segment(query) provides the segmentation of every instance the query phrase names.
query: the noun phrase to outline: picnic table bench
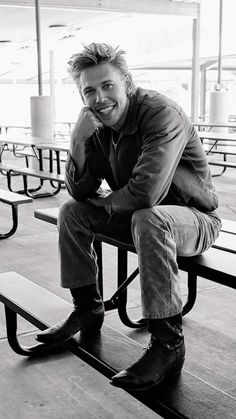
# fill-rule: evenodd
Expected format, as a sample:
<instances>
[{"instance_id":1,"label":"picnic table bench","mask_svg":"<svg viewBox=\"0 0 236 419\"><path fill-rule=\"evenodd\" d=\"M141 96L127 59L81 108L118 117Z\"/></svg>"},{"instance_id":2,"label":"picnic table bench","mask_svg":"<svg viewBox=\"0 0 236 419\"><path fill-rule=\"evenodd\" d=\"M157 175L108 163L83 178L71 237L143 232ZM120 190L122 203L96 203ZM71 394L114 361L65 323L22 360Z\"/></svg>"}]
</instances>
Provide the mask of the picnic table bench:
<instances>
[{"instance_id":1,"label":"picnic table bench","mask_svg":"<svg viewBox=\"0 0 236 419\"><path fill-rule=\"evenodd\" d=\"M223 155L223 160L208 160L209 165L214 166L218 166L223 168L221 172L213 175L214 176L219 176L223 174L227 168L236 168L236 161L228 160L227 157L228 155L232 156L236 156L236 147L234 151L234 147L236 146L236 135L231 133L224 133L204 131L203 132L199 131L198 134L204 146L206 139L208 148L205 150L208 157L215 154Z\"/></svg>"},{"instance_id":2,"label":"picnic table bench","mask_svg":"<svg viewBox=\"0 0 236 419\"><path fill-rule=\"evenodd\" d=\"M10 205L12 212L12 227L9 231L4 233L0 233L0 240L5 239L13 235L15 232L18 226L18 206L21 204L32 202L32 198L15 193L2 189L0 189L0 202L4 203L5 204Z\"/></svg>"},{"instance_id":3,"label":"picnic table bench","mask_svg":"<svg viewBox=\"0 0 236 419\"><path fill-rule=\"evenodd\" d=\"M21 167L12 164L0 163L0 172L6 172L7 178L7 183L9 191L14 192L21 194L23 193L27 196L31 198L36 198L56 195L61 190L61 186L64 182L64 175L62 174L26 167ZM23 189L15 191L12 190L12 174L17 174L22 175L23 179ZM52 185L54 189L52 192L44 192L36 193L42 186L45 180L52 182L56 182L57 186ZM28 185L28 175L40 179L40 186L36 188L31 189Z\"/></svg>"}]
</instances>

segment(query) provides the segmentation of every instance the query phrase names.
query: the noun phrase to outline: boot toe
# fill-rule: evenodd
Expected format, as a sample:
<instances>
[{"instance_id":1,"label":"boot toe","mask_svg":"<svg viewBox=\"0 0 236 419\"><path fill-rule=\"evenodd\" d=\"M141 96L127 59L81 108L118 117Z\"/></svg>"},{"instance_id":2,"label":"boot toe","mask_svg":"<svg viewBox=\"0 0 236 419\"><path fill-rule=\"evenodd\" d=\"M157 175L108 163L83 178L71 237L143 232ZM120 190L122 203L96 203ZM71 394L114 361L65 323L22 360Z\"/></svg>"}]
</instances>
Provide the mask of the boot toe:
<instances>
[{"instance_id":1,"label":"boot toe","mask_svg":"<svg viewBox=\"0 0 236 419\"><path fill-rule=\"evenodd\" d=\"M184 352L185 354L184 342L176 343L172 345L161 344L155 337L152 337L148 346L144 353L136 362L126 369L113 376L111 380L111 384L117 387L120 387L126 390L138 391L139 390L146 390L152 387L156 386L175 375L180 373L184 362Z\"/></svg>"},{"instance_id":2,"label":"boot toe","mask_svg":"<svg viewBox=\"0 0 236 419\"><path fill-rule=\"evenodd\" d=\"M139 387L140 383L140 377L139 377L125 369L125 370L122 371L118 373L112 377L110 382L113 386L127 389L131 388L132 389Z\"/></svg>"},{"instance_id":3,"label":"boot toe","mask_svg":"<svg viewBox=\"0 0 236 419\"><path fill-rule=\"evenodd\" d=\"M147 379L147 377L143 376L144 377L138 376L126 370L124 370L112 377L111 382L110 382L113 386L122 388L125 390L136 391L140 391L147 390L157 384L157 382Z\"/></svg>"},{"instance_id":4,"label":"boot toe","mask_svg":"<svg viewBox=\"0 0 236 419\"><path fill-rule=\"evenodd\" d=\"M145 375L141 376L136 375L126 370L125 369L111 378L110 384L116 387L124 388L124 390L137 391L142 391L147 390L167 380L174 375L171 370L165 374L161 375L157 372L155 376L154 375L150 376ZM180 373L180 371L177 372Z\"/></svg>"},{"instance_id":5,"label":"boot toe","mask_svg":"<svg viewBox=\"0 0 236 419\"><path fill-rule=\"evenodd\" d=\"M49 328L42 332L38 333L35 337L36 340L41 343L49 344L53 344L62 342L66 340L70 337L66 331L64 326L64 322L62 322Z\"/></svg>"},{"instance_id":6,"label":"boot toe","mask_svg":"<svg viewBox=\"0 0 236 419\"><path fill-rule=\"evenodd\" d=\"M102 306L99 310L89 311L85 312L81 312L74 310L67 319L49 328L44 331L37 334L35 338L38 342L49 344L59 344L68 340L74 336L78 331L92 330L92 333L98 332L101 329L104 318L104 311Z\"/></svg>"}]
</instances>

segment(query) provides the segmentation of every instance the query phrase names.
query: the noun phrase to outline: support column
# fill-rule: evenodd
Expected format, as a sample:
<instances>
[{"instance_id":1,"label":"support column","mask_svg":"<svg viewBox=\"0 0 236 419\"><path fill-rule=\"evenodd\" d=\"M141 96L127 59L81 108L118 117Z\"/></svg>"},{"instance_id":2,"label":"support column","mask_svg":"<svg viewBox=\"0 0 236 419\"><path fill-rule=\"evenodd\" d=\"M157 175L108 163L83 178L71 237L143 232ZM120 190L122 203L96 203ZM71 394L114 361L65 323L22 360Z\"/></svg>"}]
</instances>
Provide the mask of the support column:
<instances>
[{"instance_id":1,"label":"support column","mask_svg":"<svg viewBox=\"0 0 236 419\"><path fill-rule=\"evenodd\" d=\"M191 120L193 121L197 121L198 117L199 92L199 85L200 63L199 53L200 41L200 3L199 5L198 14L197 18L193 18L193 45L192 68L192 78L191 101Z\"/></svg>"}]
</instances>

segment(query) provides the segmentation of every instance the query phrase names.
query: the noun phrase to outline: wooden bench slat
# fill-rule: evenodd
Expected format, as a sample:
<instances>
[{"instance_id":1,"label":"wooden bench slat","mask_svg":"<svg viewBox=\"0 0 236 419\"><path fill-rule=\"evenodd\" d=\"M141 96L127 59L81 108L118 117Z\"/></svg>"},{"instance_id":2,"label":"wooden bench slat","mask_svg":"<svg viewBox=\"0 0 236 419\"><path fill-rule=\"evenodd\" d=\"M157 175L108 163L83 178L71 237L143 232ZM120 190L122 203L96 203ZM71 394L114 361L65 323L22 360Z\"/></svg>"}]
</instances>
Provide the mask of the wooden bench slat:
<instances>
[{"instance_id":1,"label":"wooden bench slat","mask_svg":"<svg viewBox=\"0 0 236 419\"><path fill-rule=\"evenodd\" d=\"M231 234L236 234L236 222L232 220L224 219L224 218L220 221L222 221L222 226L221 231L227 232Z\"/></svg>"},{"instance_id":2,"label":"wooden bench slat","mask_svg":"<svg viewBox=\"0 0 236 419\"><path fill-rule=\"evenodd\" d=\"M0 170L17 173L19 174L31 176L39 178L46 180L55 181L60 183L64 183L64 175L60 174L54 173L38 170L31 168L23 168L13 165L8 165L4 163L0 163Z\"/></svg>"},{"instance_id":3,"label":"wooden bench slat","mask_svg":"<svg viewBox=\"0 0 236 419\"><path fill-rule=\"evenodd\" d=\"M60 321L62 317L68 315L71 311L72 305L49 291L32 282L15 272L8 272L0 275L0 300L9 307L36 326L42 329Z\"/></svg>"},{"instance_id":4,"label":"wooden bench slat","mask_svg":"<svg viewBox=\"0 0 236 419\"><path fill-rule=\"evenodd\" d=\"M236 253L236 234L232 234L228 232L222 231L221 231L213 246L214 247L223 250L228 251L234 253Z\"/></svg>"},{"instance_id":5,"label":"wooden bench slat","mask_svg":"<svg viewBox=\"0 0 236 419\"><path fill-rule=\"evenodd\" d=\"M224 150L205 150L205 151L208 157L209 156L212 154L228 154L230 156L236 156L236 149L232 151Z\"/></svg>"},{"instance_id":6,"label":"wooden bench slat","mask_svg":"<svg viewBox=\"0 0 236 419\"><path fill-rule=\"evenodd\" d=\"M206 155L209 156L212 154L221 154L225 155L224 154L236 156L236 149L234 150L206 150L204 151L208 154Z\"/></svg>"},{"instance_id":7,"label":"wooden bench slat","mask_svg":"<svg viewBox=\"0 0 236 419\"><path fill-rule=\"evenodd\" d=\"M192 272L196 273L196 275L215 282L236 289L236 273L235 254L228 252L223 251L216 248L212 247L203 253L203 254L189 258L187 257L178 258L179 266L180 269L188 272Z\"/></svg>"},{"instance_id":8,"label":"wooden bench slat","mask_svg":"<svg viewBox=\"0 0 236 419\"><path fill-rule=\"evenodd\" d=\"M215 166L220 166L228 168L236 168L236 163L228 161L227 162L225 161L208 161L208 164Z\"/></svg>"},{"instance_id":9,"label":"wooden bench slat","mask_svg":"<svg viewBox=\"0 0 236 419\"><path fill-rule=\"evenodd\" d=\"M54 207L52 208L40 209L35 211L34 213L34 217L50 223L56 225L57 225L57 221L59 212L59 207Z\"/></svg>"},{"instance_id":10,"label":"wooden bench slat","mask_svg":"<svg viewBox=\"0 0 236 419\"><path fill-rule=\"evenodd\" d=\"M32 198L28 197L24 195L21 195L17 193L1 189L0 190L0 201L4 203L15 205L17 205L32 202Z\"/></svg>"}]
</instances>

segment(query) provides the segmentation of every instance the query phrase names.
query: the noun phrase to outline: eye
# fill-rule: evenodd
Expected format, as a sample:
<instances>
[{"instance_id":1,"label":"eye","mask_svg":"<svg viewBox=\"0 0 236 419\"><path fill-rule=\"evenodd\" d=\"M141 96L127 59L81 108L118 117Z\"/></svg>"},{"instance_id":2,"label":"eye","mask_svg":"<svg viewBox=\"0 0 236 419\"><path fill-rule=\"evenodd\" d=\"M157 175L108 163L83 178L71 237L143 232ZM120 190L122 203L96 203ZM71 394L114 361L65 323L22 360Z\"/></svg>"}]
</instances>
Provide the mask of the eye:
<instances>
[{"instance_id":1,"label":"eye","mask_svg":"<svg viewBox=\"0 0 236 419\"><path fill-rule=\"evenodd\" d=\"M84 92L84 96L86 96L87 97L92 95L94 91L93 89L88 89Z\"/></svg>"},{"instance_id":2,"label":"eye","mask_svg":"<svg viewBox=\"0 0 236 419\"><path fill-rule=\"evenodd\" d=\"M108 90L113 88L113 84L109 83L106 83L104 86L105 89Z\"/></svg>"}]
</instances>

